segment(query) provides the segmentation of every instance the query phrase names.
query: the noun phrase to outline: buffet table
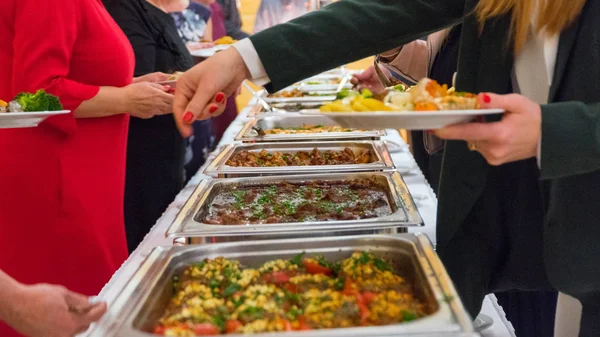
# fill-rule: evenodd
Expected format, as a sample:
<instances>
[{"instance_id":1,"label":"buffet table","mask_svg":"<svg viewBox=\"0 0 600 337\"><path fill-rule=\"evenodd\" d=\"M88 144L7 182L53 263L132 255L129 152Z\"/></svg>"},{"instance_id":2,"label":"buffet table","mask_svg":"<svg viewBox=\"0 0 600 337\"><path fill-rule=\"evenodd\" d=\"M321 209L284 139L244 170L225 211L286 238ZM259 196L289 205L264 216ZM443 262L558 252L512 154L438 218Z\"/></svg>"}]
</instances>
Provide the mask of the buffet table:
<instances>
[{"instance_id":1,"label":"buffet table","mask_svg":"<svg viewBox=\"0 0 600 337\"><path fill-rule=\"evenodd\" d=\"M110 311L110 306L122 289L154 247L173 245L173 240L165 237L166 230L173 221L181 208L200 182L208 177L203 174L204 166L180 193L158 221L155 226L136 250L114 275L99 295L99 299L107 301L109 305L109 310L92 332L84 335L91 336L108 336L107 330L122 319ZM417 232L426 233L435 245L436 240L435 233L437 198L419 169L407 146L396 130L387 130L388 135L383 138L388 144L393 162L402 175L412 195L426 226L409 229L409 232ZM486 298L483 306L482 313L492 318L495 324L480 333L485 337L506 337L515 336L511 324L506 320L504 312L497 302L495 296L491 295ZM233 142L233 139L248 119L247 114L251 108L245 108L227 130L215 152L211 154L207 164L217 154L222 147Z\"/></svg>"}]
</instances>

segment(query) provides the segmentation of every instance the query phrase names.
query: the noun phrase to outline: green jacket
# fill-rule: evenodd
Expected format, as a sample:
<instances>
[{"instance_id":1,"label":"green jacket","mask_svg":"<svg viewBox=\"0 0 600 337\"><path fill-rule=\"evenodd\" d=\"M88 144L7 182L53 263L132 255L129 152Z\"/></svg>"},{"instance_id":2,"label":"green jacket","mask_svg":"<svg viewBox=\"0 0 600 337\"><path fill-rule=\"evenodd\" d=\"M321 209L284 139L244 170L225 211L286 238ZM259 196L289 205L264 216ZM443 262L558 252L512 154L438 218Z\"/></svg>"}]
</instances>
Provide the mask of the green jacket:
<instances>
[{"instance_id":1,"label":"green jacket","mask_svg":"<svg viewBox=\"0 0 600 337\"><path fill-rule=\"evenodd\" d=\"M600 27L595 21L600 15L600 0L588 0L581 17L561 34L555 72L550 95L551 104L542 107L541 183L544 191L546 221L544 231L545 262L550 280L557 289L570 293L585 291L600 291L600 162L600 105L596 104L600 99ZM472 12L477 0L343 0L288 23L254 35L251 39L271 80L267 90L279 90L296 81L346 63L384 51L460 22L463 24L456 88L461 91L511 93L510 78L514 60L509 35L510 18L506 16L487 22L482 32ZM486 183L488 165L480 154L468 150L464 141L449 141L446 145L440 185L437 234L438 249L443 249L453 237L481 195Z\"/></svg>"}]
</instances>

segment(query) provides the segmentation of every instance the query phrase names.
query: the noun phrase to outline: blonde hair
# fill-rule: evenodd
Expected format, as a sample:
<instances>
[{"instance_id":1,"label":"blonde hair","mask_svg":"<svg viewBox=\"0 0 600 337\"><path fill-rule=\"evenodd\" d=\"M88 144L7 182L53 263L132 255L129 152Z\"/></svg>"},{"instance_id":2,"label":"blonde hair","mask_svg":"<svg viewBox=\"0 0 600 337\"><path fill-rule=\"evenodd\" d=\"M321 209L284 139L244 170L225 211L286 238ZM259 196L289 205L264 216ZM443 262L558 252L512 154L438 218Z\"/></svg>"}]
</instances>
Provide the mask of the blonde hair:
<instances>
[{"instance_id":1,"label":"blonde hair","mask_svg":"<svg viewBox=\"0 0 600 337\"><path fill-rule=\"evenodd\" d=\"M536 9L536 2L538 2L537 9L538 16L534 28L534 32L539 32L543 29L550 34L554 34L559 33L577 18L585 4L586 0L480 0L475 9L475 13L482 28L486 20L512 12L510 33L514 38L514 47L515 53L519 53L522 49L527 40L532 15Z\"/></svg>"}]
</instances>

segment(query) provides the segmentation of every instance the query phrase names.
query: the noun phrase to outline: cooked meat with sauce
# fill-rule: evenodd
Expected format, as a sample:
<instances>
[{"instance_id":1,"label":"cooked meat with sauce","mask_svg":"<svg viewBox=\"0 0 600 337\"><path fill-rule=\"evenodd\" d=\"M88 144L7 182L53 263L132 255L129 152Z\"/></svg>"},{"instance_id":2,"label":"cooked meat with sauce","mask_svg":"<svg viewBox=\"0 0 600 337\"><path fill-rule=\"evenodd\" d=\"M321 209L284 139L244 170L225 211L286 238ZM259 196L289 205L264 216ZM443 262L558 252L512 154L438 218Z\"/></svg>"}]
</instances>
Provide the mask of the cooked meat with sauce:
<instances>
[{"instance_id":1,"label":"cooked meat with sauce","mask_svg":"<svg viewBox=\"0 0 600 337\"><path fill-rule=\"evenodd\" d=\"M337 165L360 164L374 163L375 157L371 150L367 149L363 149L356 153L351 149L347 147L341 151L336 151L328 150L322 151L315 147L311 152L303 151L299 151L294 153L274 152L270 152L264 149L259 152L254 152L246 150L241 151L233 155L226 163L226 165L237 167L265 167L288 166Z\"/></svg>"},{"instance_id":2,"label":"cooked meat with sauce","mask_svg":"<svg viewBox=\"0 0 600 337\"><path fill-rule=\"evenodd\" d=\"M428 315L424 304L414 293L411 286L397 271L393 262L368 252L354 252L350 257L338 262L330 262L322 256L306 257L301 253L288 260L271 260L256 268L246 268L237 261L219 257L213 260L206 259L188 267L181 273L173 278L173 296L159 321L154 326L154 334L169 336L188 336L239 333L244 334L368 326L378 326L408 322Z\"/></svg>"},{"instance_id":3,"label":"cooked meat with sauce","mask_svg":"<svg viewBox=\"0 0 600 337\"><path fill-rule=\"evenodd\" d=\"M302 125L304 126L294 127L265 129L264 132L267 134L309 134L318 133L341 132L350 132L365 131L363 130L355 129L332 125Z\"/></svg>"},{"instance_id":4,"label":"cooked meat with sauce","mask_svg":"<svg viewBox=\"0 0 600 337\"><path fill-rule=\"evenodd\" d=\"M386 192L383 187L373 181L366 179L343 181L317 181L305 183L283 183L275 185L238 186L237 188L222 191L214 197L202 222L217 225L232 225L282 223L314 221L327 221L354 220L379 217L388 215L392 213Z\"/></svg>"}]
</instances>

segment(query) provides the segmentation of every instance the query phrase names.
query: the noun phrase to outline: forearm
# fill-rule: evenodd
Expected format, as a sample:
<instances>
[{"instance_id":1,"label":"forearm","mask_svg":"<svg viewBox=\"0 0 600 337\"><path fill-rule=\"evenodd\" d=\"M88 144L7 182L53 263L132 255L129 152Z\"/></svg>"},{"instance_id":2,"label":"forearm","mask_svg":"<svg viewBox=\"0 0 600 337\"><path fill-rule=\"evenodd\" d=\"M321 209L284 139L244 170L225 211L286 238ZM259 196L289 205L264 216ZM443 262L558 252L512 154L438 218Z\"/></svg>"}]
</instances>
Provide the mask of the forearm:
<instances>
[{"instance_id":1,"label":"forearm","mask_svg":"<svg viewBox=\"0 0 600 337\"><path fill-rule=\"evenodd\" d=\"M15 312L15 304L19 304L17 298L20 291L22 285L4 272L0 270L0 298L3 298L0 301L0 321L2 321L10 324L13 319Z\"/></svg>"},{"instance_id":2,"label":"forearm","mask_svg":"<svg viewBox=\"0 0 600 337\"><path fill-rule=\"evenodd\" d=\"M460 0L425 0L403 1L379 0L347 0L334 3L318 11L307 14L286 24L276 26L254 35L250 38L260 57L272 82L273 90L278 90L302 78L310 76L343 64L388 50L462 21L465 11L464 1Z\"/></svg>"},{"instance_id":3,"label":"forearm","mask_svg":"<svg viewBox=\"0 0 600 337\"><path fill-rule=\"evenodd\" d=\"M76 118L90 118L105 117L128 112L127 102L125 88L109 87L101 87L97 95L88 100L82 102L75 111L74 114Z\"/></svg>"},{"instance_id":4,"label":"forearm","mask_svg":"<svg viewBox=\"0 0 600 337\"><path fill-rule=\"evenodd\" d=\"M600 169L600 103L587 104L580 102L564 102L560 103L554 103L542 106L541 168L541 179L553 179L593 172Z\"/></svg>"}]
</instances>

